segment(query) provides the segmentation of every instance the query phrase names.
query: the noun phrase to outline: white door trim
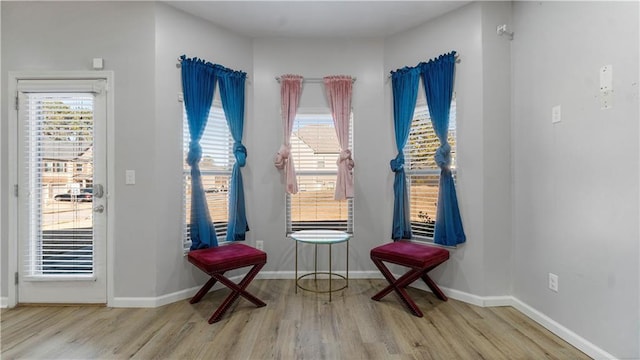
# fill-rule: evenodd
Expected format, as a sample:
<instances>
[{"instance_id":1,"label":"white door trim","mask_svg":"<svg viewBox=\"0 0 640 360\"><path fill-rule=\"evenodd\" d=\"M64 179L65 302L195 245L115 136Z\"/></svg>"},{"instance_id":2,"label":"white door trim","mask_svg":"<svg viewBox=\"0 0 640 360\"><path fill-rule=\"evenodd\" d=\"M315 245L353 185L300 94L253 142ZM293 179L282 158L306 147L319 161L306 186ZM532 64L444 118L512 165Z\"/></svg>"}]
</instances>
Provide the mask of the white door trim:
<instances>
[{"instance_id":1,"label":"white door trim","mask_svg":"<svg viewBox=\"0 0 640 360\"><path fill-rule=\"evenodd\" d=\"M107 83L106 96L106 116L107 138L106 143L107 165L107 185L105 197L105 204L108 209L114 208L115 200L114 192L115 184L115 172L114 161L115 153L114 126L115 118L114 113L115 109L114 98L114 71L20 71L8 73L8 102L9 106L8 143L8 178L9 182L8 211L8 272L5 280L8 285L8 292L7 307L16 307L18 286L15 282L14 276L18 270L18 207L17 198L13 192L15 184L18 184L18 168L17 129L18 125L17 110L15 105L17 93L17 84L19 80L105 79ZM106 262L107 272L107 307L113 303L114 293L114 240L113 236L115 227L114 220L115 216L111 213L107 218L107 231L106 238L107 258Z\"/></svg>"}]
</instances>

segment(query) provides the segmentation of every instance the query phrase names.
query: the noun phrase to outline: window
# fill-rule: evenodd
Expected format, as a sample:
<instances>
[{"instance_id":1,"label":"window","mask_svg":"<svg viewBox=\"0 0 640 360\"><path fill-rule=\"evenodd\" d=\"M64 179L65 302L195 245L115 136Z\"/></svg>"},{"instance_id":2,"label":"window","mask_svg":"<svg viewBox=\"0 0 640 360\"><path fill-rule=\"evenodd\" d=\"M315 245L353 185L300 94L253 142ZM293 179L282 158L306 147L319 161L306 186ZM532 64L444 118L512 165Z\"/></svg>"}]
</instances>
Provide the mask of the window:
<instances>
[{"instance_id":1,"label":"window","mask_svg":"<svg viewBox=\"0 0 640 360\"><path fill-rule=\"evenodd\" d=\"M296 170L299 190L297 194L288 194L286 199L287 207L286 220L287 234L300 230L311 229L331 229L353 233L353 199L338 201L334 199L335 184L337 173L337 161L340 151L332 117L328 114L297 114L290 141L291 145L291 158L294 162ZM349 138L349 148L353 148L353 117L352 115Z\"/></svg>"},{"instance_id":2,"label":"window","mask_svg":"<svg viewBox=\"0 0 640 360\"><path fill-rule=\"evenodd\" d=\"M56 172L60 173L61 172L65 172L66 167L65 163L61 162L45 162L44 165L44 171L47 172Z\"/></svg>"},{"instance_id":3,"label":"window","mask_svg":"<svg viewBox=\"0 0 640 360\"><path fill-rule=\"evenodd\" d=\"M20 182L28 194L21 208L27 210L24 214L28 213L24 247L24 256L21 260L25 278L59 277L64 276L94 276L94 243L92 199L83 197L82 193L87 191L86 182L69 171L82 161L93 161L92 153L94 130L94 95L89 93L22 93L20 108L23 138L21 139L24 167Z\"/></svg>"},{"instance_id":4,"label":"window","mask_svg":"<svg viewBox=\"0 0 640 360\"><path fill-rule=\"evenodd\" d=\"M207 124L200 142L202 149L202 157L199 165L203 184L210 214L215 227L219 243L225 241L226 237L228 220L228 192L232 169L236 159L233 154L233 140L226 121L225 115L219 100L215 99L210 110ZM186 112L183 108L183 199L185 216L183 220L183 245L185 252L188 252L191 242L190 234L191 190L191 168L186 160L189 149L190 137Z\"/></svg>"},{"instance_id":5,"label":"window","mask_svg":"<svg viewBox=\"0 0 640 360\"><path fill-rule=\"evenodd\" d=\"M439 140L435 134L425 101L419 102L415 110L407 144L404 150L405 158L405 170L409 191L410 213L411 229L415 238L433 239L436 216L437 202L438 198L440 169L435 162L434 157L435 152L440 145ZM451 147L451 170L455 180L456 172L456 103L454 98L451 103L448 140Z\"/></svg>"}]
</instances>

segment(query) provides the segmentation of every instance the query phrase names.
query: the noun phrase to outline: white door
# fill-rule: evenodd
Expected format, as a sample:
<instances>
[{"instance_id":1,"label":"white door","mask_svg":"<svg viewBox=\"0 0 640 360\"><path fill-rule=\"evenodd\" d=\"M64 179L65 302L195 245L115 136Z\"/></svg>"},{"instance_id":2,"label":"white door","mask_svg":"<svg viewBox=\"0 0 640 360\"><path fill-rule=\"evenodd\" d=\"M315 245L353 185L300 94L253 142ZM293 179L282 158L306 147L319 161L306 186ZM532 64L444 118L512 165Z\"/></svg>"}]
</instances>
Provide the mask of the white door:
<instances>
[{"instance_id":1,"label":"white door","mask_svg":"<svg viewBox=\"0 0 640 360\"><path fill-rule=\"evenodd\" d=\"M106 188L106 80L17 80L18 176L18 294L18 303L106 303L106 219L107 213Z\"/></svg>"}]
</instances>

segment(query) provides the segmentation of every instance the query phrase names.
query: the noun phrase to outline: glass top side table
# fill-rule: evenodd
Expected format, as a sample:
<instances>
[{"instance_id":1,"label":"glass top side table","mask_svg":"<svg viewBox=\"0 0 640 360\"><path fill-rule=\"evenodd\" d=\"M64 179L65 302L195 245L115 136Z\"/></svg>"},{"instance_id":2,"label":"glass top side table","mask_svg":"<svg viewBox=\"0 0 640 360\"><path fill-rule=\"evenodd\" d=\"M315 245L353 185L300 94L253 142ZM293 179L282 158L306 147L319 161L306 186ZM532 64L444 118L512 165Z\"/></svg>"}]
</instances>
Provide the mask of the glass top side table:
<instances>
[{"instance_id":1,"label":"glass top side table","mask_svg":"<svg viewBox=\"0 0 640 360\"><path fill-rule=\"evenodd\" d=\"M348 286L348 277L349 249L348 242L352 235L342 231L330 230L301 230L288 235L295 241L295 268L296 294L298 288L308 291L318 293L329 293L329 301L331 301L332 293L344 289ZM298 276L298 243L306 243L314 245L314 271L300 276ZM346 243L346 267L345 276L336 273L332 271L332 244ZM316 284L315 288L305 287L300 284L300 280L308 276L313 276L317 282L317 274L328 275L329 283L329 290L320 290ZM329 267L328 271L318 271L317 262L317 245L329 245ZM341 278L345 280L345 285L334 289L332 286L332 277Z\"/></svg>"}]
</instances>

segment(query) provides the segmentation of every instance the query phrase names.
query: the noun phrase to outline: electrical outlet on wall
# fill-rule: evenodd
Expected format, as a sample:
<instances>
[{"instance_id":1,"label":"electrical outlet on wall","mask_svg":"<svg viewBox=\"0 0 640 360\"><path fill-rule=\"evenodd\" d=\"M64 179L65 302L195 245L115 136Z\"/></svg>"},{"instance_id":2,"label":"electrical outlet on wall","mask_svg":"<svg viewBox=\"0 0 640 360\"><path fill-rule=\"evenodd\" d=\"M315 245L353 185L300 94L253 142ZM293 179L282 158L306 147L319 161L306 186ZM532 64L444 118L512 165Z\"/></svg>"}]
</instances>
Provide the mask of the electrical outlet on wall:
<instances>
[{"instance_id":1,"label":"electrical outlet on wall","mask_svg":"<svg viewBox=\"0 0 640 360\"><path fill-rule=\"evenodd\" d=\"M548 276L548 285L549 289L555 292L558 292L558 288L559 280L558 275L551 273L549 273Z\"/></svg>"},{"instance_id":2,"label":"electrical outlet on wall","mask_svg":"<svg viewBox=\"0 0 640 360\"><path fill-rule=\"evenodd\" d=\"M264 244L262 240L257 240L256 243L256 249L260 250L264 250Z\"/></svg>"},{"instance_id":3,"label":"electrical outlet on wall","mask_svg":"<svg viewBox=\"0 0 640 360\"><path fill-rule=\"evenodd\" d=\"M600 68L600 95L601 109L611 109L613 104L613 78L612 65L606 65Z\"/></svg>"}]
</instances>

